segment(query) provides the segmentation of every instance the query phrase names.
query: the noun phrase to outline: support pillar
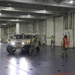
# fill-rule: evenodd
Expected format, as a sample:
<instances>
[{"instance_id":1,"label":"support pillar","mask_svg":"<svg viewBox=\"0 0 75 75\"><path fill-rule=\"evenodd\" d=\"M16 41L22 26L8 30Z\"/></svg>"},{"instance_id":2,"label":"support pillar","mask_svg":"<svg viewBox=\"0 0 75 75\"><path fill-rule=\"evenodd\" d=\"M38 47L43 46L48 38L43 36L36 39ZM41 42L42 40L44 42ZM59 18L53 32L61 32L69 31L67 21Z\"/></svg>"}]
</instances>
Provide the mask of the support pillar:
<instances>
[{"instance_id":1,"label":"support pillar","mask_svg":"<svg viewBox=\"0 0 75 75\"><path fill-rule=\"evenodd\" d=\"M18 23L16 23L16 34L19 34L20 32L20 24Z\"/></svg>"}]
</instances>

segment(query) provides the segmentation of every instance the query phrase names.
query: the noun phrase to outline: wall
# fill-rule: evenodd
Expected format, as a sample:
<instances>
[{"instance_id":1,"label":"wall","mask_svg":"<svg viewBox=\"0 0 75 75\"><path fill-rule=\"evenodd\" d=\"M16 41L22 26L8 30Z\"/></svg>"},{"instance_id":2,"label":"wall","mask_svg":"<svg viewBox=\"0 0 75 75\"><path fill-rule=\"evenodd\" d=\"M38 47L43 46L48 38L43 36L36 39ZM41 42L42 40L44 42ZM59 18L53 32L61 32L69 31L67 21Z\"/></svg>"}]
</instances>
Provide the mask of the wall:
<instances>
[{"instance_id":1,"label":"wall","mask_svg":"<svg viewBox=\"0 0 75 75\"><path fill-rule=\"evenodd\" d=\"M57 46L61 46L61 42L63 38L63 17L56 17L55 20L55 45Z\"/></svg>"},{"instance_id":2,"label":"wall","mask_svg":"<svg viewBox=\"0 0 75 75\"><path fill-rule=\"evenodd\" d=\"M35 33L39 33L39 27L40 29L39 25L39 21L37 21L33 23L33 32Z\"/></svg>"},{"instance_id":3,"label":"wall","mask_svg":"<svg viewBox=\"0 0 75 75\"><path fill-rule=\"evenodd\" d=\"M20 23L20 33L28 33L28 25L23 23Z\"/></svg>"},{"instance_id":4,"label":"wall","mask_svg":"<svg viewBox=\"0 0 75 75\"><path fill-rule=\"evenodd\" d=\"M63 16L59 17L55 17L55 21L53 18L47 19L47 36L46 34L47 38L46 38L47 40L47 45L51 45L50 44L51 39L49 38L47 37L49 37L54 34L55 36L55 45L57 46L61 46L61 43L63 39L64 34L67 34L70 42L70 47L73 47L73 29L71 29L68 27L69 28L66 30L64 29L65 25L64 24ZM68 16L68 24L69 27L70 18L70 16ZM74 20L74 33L75 31L75 19ZM75 41L75 32L74 34L74 41ZM74 46L75 46L75 42L74 42ZM75 18L75 14L74 17ZM69 39L69 37L70 37L70 38Z\"/></svg>"},{"instance_id":5,"label":"wall","mask_svg":"<svg viewBox=\"0 0 75 75\"><path fill-rule=\"evenodd\" d=\"M33 31L33 24L30 24L20 23L20 33L32 33Z\"/></svg>"},{"instance_id":6,"label":"wall","mask_svg":"<svg viewBox=\"0 0 75 75\"><path fill-rule=\"evenodd\" d=\"M41 41L42 43L46 43L46 21L40 21L39 24L39 30Z\"/></svg>"},{"instance_id":7,"label":"wall","mask_svg":"<svg viewBox=\"0 0 75 75\"><path fill-rule=\"evenodd\" d=\"M54 22L53 18L51 18L46 20L47 24L47 30L46 28L47 32L46 37L47 41L47 45L51 45L50 40L51 42L51 39L47 37L51 37L51 35L54 35Z\"/></svg>"}]
</instances>

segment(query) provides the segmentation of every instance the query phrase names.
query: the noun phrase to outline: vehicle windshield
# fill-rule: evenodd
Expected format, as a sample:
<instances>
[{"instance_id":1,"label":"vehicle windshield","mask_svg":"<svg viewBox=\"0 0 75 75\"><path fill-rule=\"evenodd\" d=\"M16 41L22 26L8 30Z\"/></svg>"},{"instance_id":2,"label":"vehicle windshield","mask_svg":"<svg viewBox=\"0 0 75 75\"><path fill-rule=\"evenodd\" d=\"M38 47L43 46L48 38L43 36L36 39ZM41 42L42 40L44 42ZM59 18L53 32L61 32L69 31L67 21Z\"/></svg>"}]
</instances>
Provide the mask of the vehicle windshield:
<instances>
[{"instance_id":1,"label":"vehicle windshield","mask_svg":"<svg viewBox=\"0 0 75 75\"><path fill-rule=\"evenodd\" d=\"M24 39L23 35L14 35L14 39Z\"/></svg>"},{"instance_id":2,"label":"vehicle windshield","mask_svg":"<svg viewBox=\"0 0 75 75\"><path fill-rule=\"evenodd\" d=\"M32 35L26 35L25 34L24 39L31 39L32 37Z\"/></svg>"},{"instance_id":3,"label":"vehicle windshield","mask_svg":"<svg viewBox=\"0 0 75 75\"><path fill-rule=\"evenodd\" d=\"M34 35L14 35L14 39L31 39L33 36Z\"/></svg>"}]
</instances>

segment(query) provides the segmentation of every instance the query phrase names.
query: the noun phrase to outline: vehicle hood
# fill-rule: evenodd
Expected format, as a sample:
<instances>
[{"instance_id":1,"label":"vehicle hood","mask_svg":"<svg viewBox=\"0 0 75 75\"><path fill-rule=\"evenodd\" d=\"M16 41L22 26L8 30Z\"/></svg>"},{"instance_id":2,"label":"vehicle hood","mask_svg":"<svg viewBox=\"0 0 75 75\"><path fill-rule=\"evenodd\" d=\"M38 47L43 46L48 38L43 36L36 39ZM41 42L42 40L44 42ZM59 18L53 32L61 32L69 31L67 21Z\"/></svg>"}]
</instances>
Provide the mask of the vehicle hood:
<instances>
[{"instance_id":1,"label":"vehicle hood","mask_svg":"<svg viewBox=\"0 0 75 75\"><path fill-rule=\"evenodd\" d=\"M21 40L23 39L18 39L16 40L12 39L11 42L31 42L31 39L25 39Z\"/></svg>"}]
</instances>

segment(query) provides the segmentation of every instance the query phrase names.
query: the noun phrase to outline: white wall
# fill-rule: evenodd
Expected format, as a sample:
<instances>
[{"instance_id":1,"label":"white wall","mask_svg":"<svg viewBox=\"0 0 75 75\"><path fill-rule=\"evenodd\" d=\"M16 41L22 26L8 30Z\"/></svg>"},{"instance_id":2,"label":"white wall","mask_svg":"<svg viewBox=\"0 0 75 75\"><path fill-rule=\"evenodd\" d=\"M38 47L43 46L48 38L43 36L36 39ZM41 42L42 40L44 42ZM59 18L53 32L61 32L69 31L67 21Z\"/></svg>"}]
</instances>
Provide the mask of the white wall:
<instances>
[{"instance_id":1,"label":"white wall","mask_svg":"<svg viewBox=\"0 0 75 75\"><path fill-rule=\"evenodd\" d=\"M35 33L39 33L39 21L37 21L33 23L33 32Z\"/></svg>"},{"instance_id":2,"label":"white wall","mask_svg":"<svg viewBox=\"0 0 75 75\"><path fill-rule=\"evenodd\" d=\"M23 23L20 23L20 33L28 33L28 25Z\"/></svg>"},{"instance_id":3,"label":"white wall","mask_svg":"<svg viewBox=\"0 0 75 75\"><path fill-rule=\"evenodd\" d=\"M55 20L55 45L57 46L61 46L61 42L63 39L63 17L56 17Z\"/></svg>"},{"instance_id":4,"label":"white wall","mask_svg":"<svg viewBox=\"0 0 75 75\"><path fill-rule=\"evenodd\" d=\"M39 24L39 31L41 38L42 43L46 43L46 21L40 21Z\"/></svg>"},{"instance_id":5,"label":"white wall","mask_svg":"<svg viewBox=\"0 0 75 75\"><path fill-rule=\"evenodd\" d=\"M54 25L53 21L54 23L53 18L49 18L51 19L47 19L47 32L46 37L47 41L47 45L48 45L52 44L50 43L51 39L47 37L51 37L51 35L54 35Z\"/></svg>"},{"instance_id":6,"label":"white wall","mask_svg":"<svg viewBox=\"0 0 75 75\"><path fill-rule=\"evenodd\" d=\"M29 33L33 33L33 24L28 24L28 31Z\"/></svg>"},{"instance_id":7,"label":"white wall","mask_svg":"<svg viewBox=\"0 0 75 75\"><path fill-rule=\"evenodd\" d=\"M33 33L33 24L30 24L20 23L20 33Z\"/></svg>"}]
</instances>

